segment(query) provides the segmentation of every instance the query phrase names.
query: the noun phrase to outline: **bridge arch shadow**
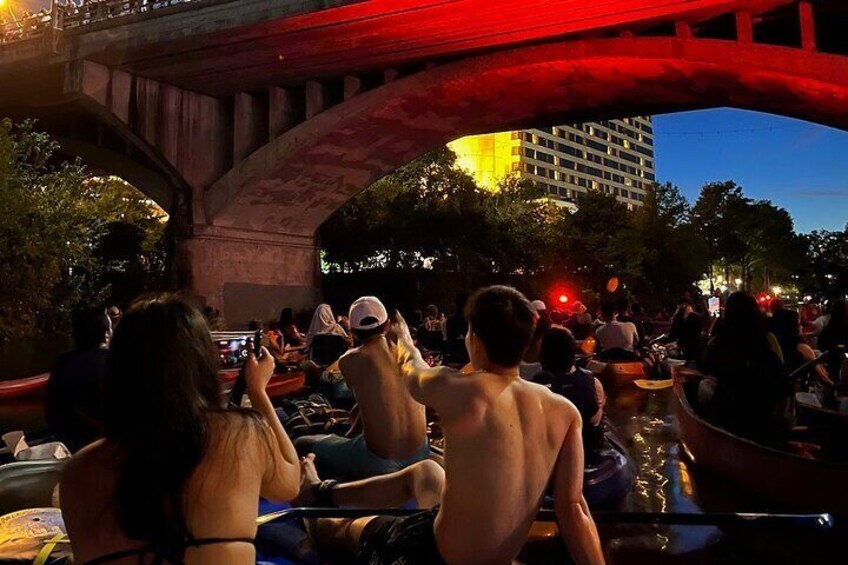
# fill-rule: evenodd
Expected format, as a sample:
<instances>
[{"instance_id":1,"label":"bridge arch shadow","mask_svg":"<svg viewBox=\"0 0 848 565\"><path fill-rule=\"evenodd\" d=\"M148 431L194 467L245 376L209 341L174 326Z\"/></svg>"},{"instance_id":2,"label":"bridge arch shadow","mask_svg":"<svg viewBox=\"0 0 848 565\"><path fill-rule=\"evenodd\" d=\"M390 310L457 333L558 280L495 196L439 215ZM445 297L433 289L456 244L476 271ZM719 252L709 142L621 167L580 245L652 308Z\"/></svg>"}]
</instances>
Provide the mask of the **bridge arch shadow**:
<instances>
[{"instance_id":1,"label":"bridge arch shadow","mask_svg":"<svg viewBox=\"0 0 848 565\"><path fill-rule=\"evenodd\" d=\"M711 39L635 37L576 41L531 46L475 57L435 68L392 82L335 106L274 139L237 164L206 192L207 212L215 225L311 236L336 209L382 176L432 149L464 135L584 121L727 106L789 116L848 130L848 57L785 47Z\"/></svg>"}]
</instances>

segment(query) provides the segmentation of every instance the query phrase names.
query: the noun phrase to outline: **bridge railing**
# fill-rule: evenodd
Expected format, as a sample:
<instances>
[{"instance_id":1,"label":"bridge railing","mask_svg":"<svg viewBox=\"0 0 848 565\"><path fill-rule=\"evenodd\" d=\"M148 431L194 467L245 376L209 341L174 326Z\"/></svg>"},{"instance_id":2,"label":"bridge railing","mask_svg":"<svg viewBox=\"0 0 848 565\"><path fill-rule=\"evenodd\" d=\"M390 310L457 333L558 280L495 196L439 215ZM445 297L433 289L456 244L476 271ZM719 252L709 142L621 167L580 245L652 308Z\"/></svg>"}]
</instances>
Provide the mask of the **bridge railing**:
<instances>
[{"instance_id":1,"label":"bridge railing","mask_svg":"<svg viewBox=\"0 0 848 565\"><path fill-rule=\"evenodd\" d=\"M51 9L45 9L35 13L25 12L18 17L10 14L0 14L0 44L8 43L40 37L44 35L47 29L64 30L134 14L143 13L158 9L199 1L200 0L83 0L79 5L70 0L64 3L53 2Z\"/></svg>"}]
</instances>

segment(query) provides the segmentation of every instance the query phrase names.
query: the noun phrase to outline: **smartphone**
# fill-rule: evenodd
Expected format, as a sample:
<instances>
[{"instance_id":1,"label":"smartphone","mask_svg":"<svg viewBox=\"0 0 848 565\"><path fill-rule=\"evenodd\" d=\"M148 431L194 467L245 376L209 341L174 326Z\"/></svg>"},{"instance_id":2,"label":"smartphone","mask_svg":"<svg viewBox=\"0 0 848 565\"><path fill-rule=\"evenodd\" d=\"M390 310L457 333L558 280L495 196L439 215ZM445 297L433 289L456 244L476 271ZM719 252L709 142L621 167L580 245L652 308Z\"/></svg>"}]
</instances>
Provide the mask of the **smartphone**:
<instances>
[{"instance_id":1,"label":"smartphone","mask_svg":"<svg viewBox=\"0 0 848 565\"><path fill-rule=\"evenodd\" d=\"M246 361L251 351L259 358L262 346L269 347L270 341L261 330L254 333L244 332L212 332L212 338L217 350L220 365L220 369L234 369L241 368Z\"/></svg>"},{"instance_id":2,"label":"smartphone","mask_svg":"<svg viewBox=\"0 0 848 565\"><path fill-rule=\"evenodd\" d=\"M252 341L253 353L258 359L260 356L261 350L263 343L263 333L261 330L257 330L254 334L251 341Z\"/></svg>"}]
</instances>

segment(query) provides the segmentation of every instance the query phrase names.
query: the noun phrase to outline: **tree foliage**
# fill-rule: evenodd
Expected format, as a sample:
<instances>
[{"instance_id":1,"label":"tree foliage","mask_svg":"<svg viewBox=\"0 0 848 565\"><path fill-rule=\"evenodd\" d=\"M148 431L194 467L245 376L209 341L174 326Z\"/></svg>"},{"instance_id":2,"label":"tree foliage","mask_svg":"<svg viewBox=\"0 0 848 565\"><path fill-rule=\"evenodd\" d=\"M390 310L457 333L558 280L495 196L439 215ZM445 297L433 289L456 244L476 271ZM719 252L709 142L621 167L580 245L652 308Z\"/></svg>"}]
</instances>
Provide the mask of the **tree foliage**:
<instances>
[{"instance_id":1,"label":"tree foliage","mask_svg":"<svg viewBox=\"0 0 848 565\"><path fill-rule=\"evenodd\" d=\"M796 234L790 213L766 201L749 199L734 181L706 183L693 207L672 183L656 184L648 189L643 206L632 212L614 196L592 191L580 196L575 212L546 203L533 185L509 177L495 193L478 188L471 177L456 167L456 156L447 148L427 155L389 175L340 210L320 229L326 259L331 271L391 270L395 272L429 268L446 272L528 276L541 285L566 280L573 289L603 289L610 276L618 276L641 301L657 307L671 301L706 275L714 280L721 271L728 281L738 277L752 291L797 281L797 273L804 270L809 246L815 244L823 249L814 261L816 275L809 274L820 285L834 282L833 274L847 261L840 234L820 233L804 238Z\"/></svg>"},{"instance_id":2,"label":"tree foliage","mask_svg":"<svg viewBox=\"0 0 848 565\"><path fill-rule=\"evenodd\" d=\"M506 179L497 193L488 192L478 187L468 174L456 168L456 156L448 147L426 155L380 180L334 214L320 229L325 261L332 271L348 272L371 269L401 270L428 267L464 272L510 273L518 271L530 273L538 269L546 235L539 227L543 224L549 206L540 199L541 193L533 184Z\"/></svg>"},{"instance_id":3,"label":"tree foliage","mask_svg":"<svg viewBox=\"0 0 848 565\"><path fill-rule=\"evenodd\" d=\"M803 282L805 291L818 292L831 296L843 296L848 294L848 223L843 231L816 231L803 236L804 246L808 251L808 260L803 271L804 278Z\"/></svg>"},{"instance_id":4,"label":"tree foliage","mask_svg":"<svg viewBox=\"0 0 848 565\"><path fill-rule=\"evenodd\" d=\"M791 275L803 267L808 250L803 239L795 233L793 220L787 211L766 200L753 200L744 196L742 189L731 180L704 185L692 211L692 224L706 247L709 261L707 266L710 283L713 284L715 266L723 267L726 279L739 278L746 289L768 288L775 283L791 283Z\"/></svg>"},{"instance_id":5,"label":"tree foliage","mask_svg":"<svg viewBox=\"0 0 848 565\"><path fill-rule=\"evenodd\" d=\"M113 263L104 269L105 255L113 255L121 244L114 239L117 224L137 226L143 233L139 254L154 262L152 248L164 232L164 225L157 218L155 206L129 186L115 179L92 179L80 161L65 162L57 158L58 144L45 134L37 131L32 122L13 123L4 119L0 123L0 231L0 339L60 331L65 328L70 311L78 304L97 304L111 298L108 271L120 267ZM162 271L160 262L145 266L146 272Z\"/></svg>"}]
</instances>

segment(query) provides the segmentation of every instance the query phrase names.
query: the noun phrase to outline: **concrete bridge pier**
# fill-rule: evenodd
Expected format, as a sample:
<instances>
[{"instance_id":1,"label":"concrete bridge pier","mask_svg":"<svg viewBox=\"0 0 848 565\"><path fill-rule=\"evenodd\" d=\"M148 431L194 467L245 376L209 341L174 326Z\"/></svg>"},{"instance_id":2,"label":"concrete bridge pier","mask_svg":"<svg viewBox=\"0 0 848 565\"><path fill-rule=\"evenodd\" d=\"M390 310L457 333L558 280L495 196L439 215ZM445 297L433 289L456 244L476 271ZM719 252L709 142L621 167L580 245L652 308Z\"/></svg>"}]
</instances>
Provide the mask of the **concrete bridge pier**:
<instances>
[{"instance_id":1,"label":"concrete bridge pier","mask_svg":"<svg viewBox=\"0 0 848 565\"><path fill-rule=\"evenodd\" d=\"M196 294L202 303L219 310L230 328L244 327L252 319L267 321L278 317L282 307L292 307L296 311L314 306L319 296L319 250L313 238L217 228L212 226L195 226L195 237L178 241L176 247L176 266L180 285Z\"/></svg>"}]
</instances>

